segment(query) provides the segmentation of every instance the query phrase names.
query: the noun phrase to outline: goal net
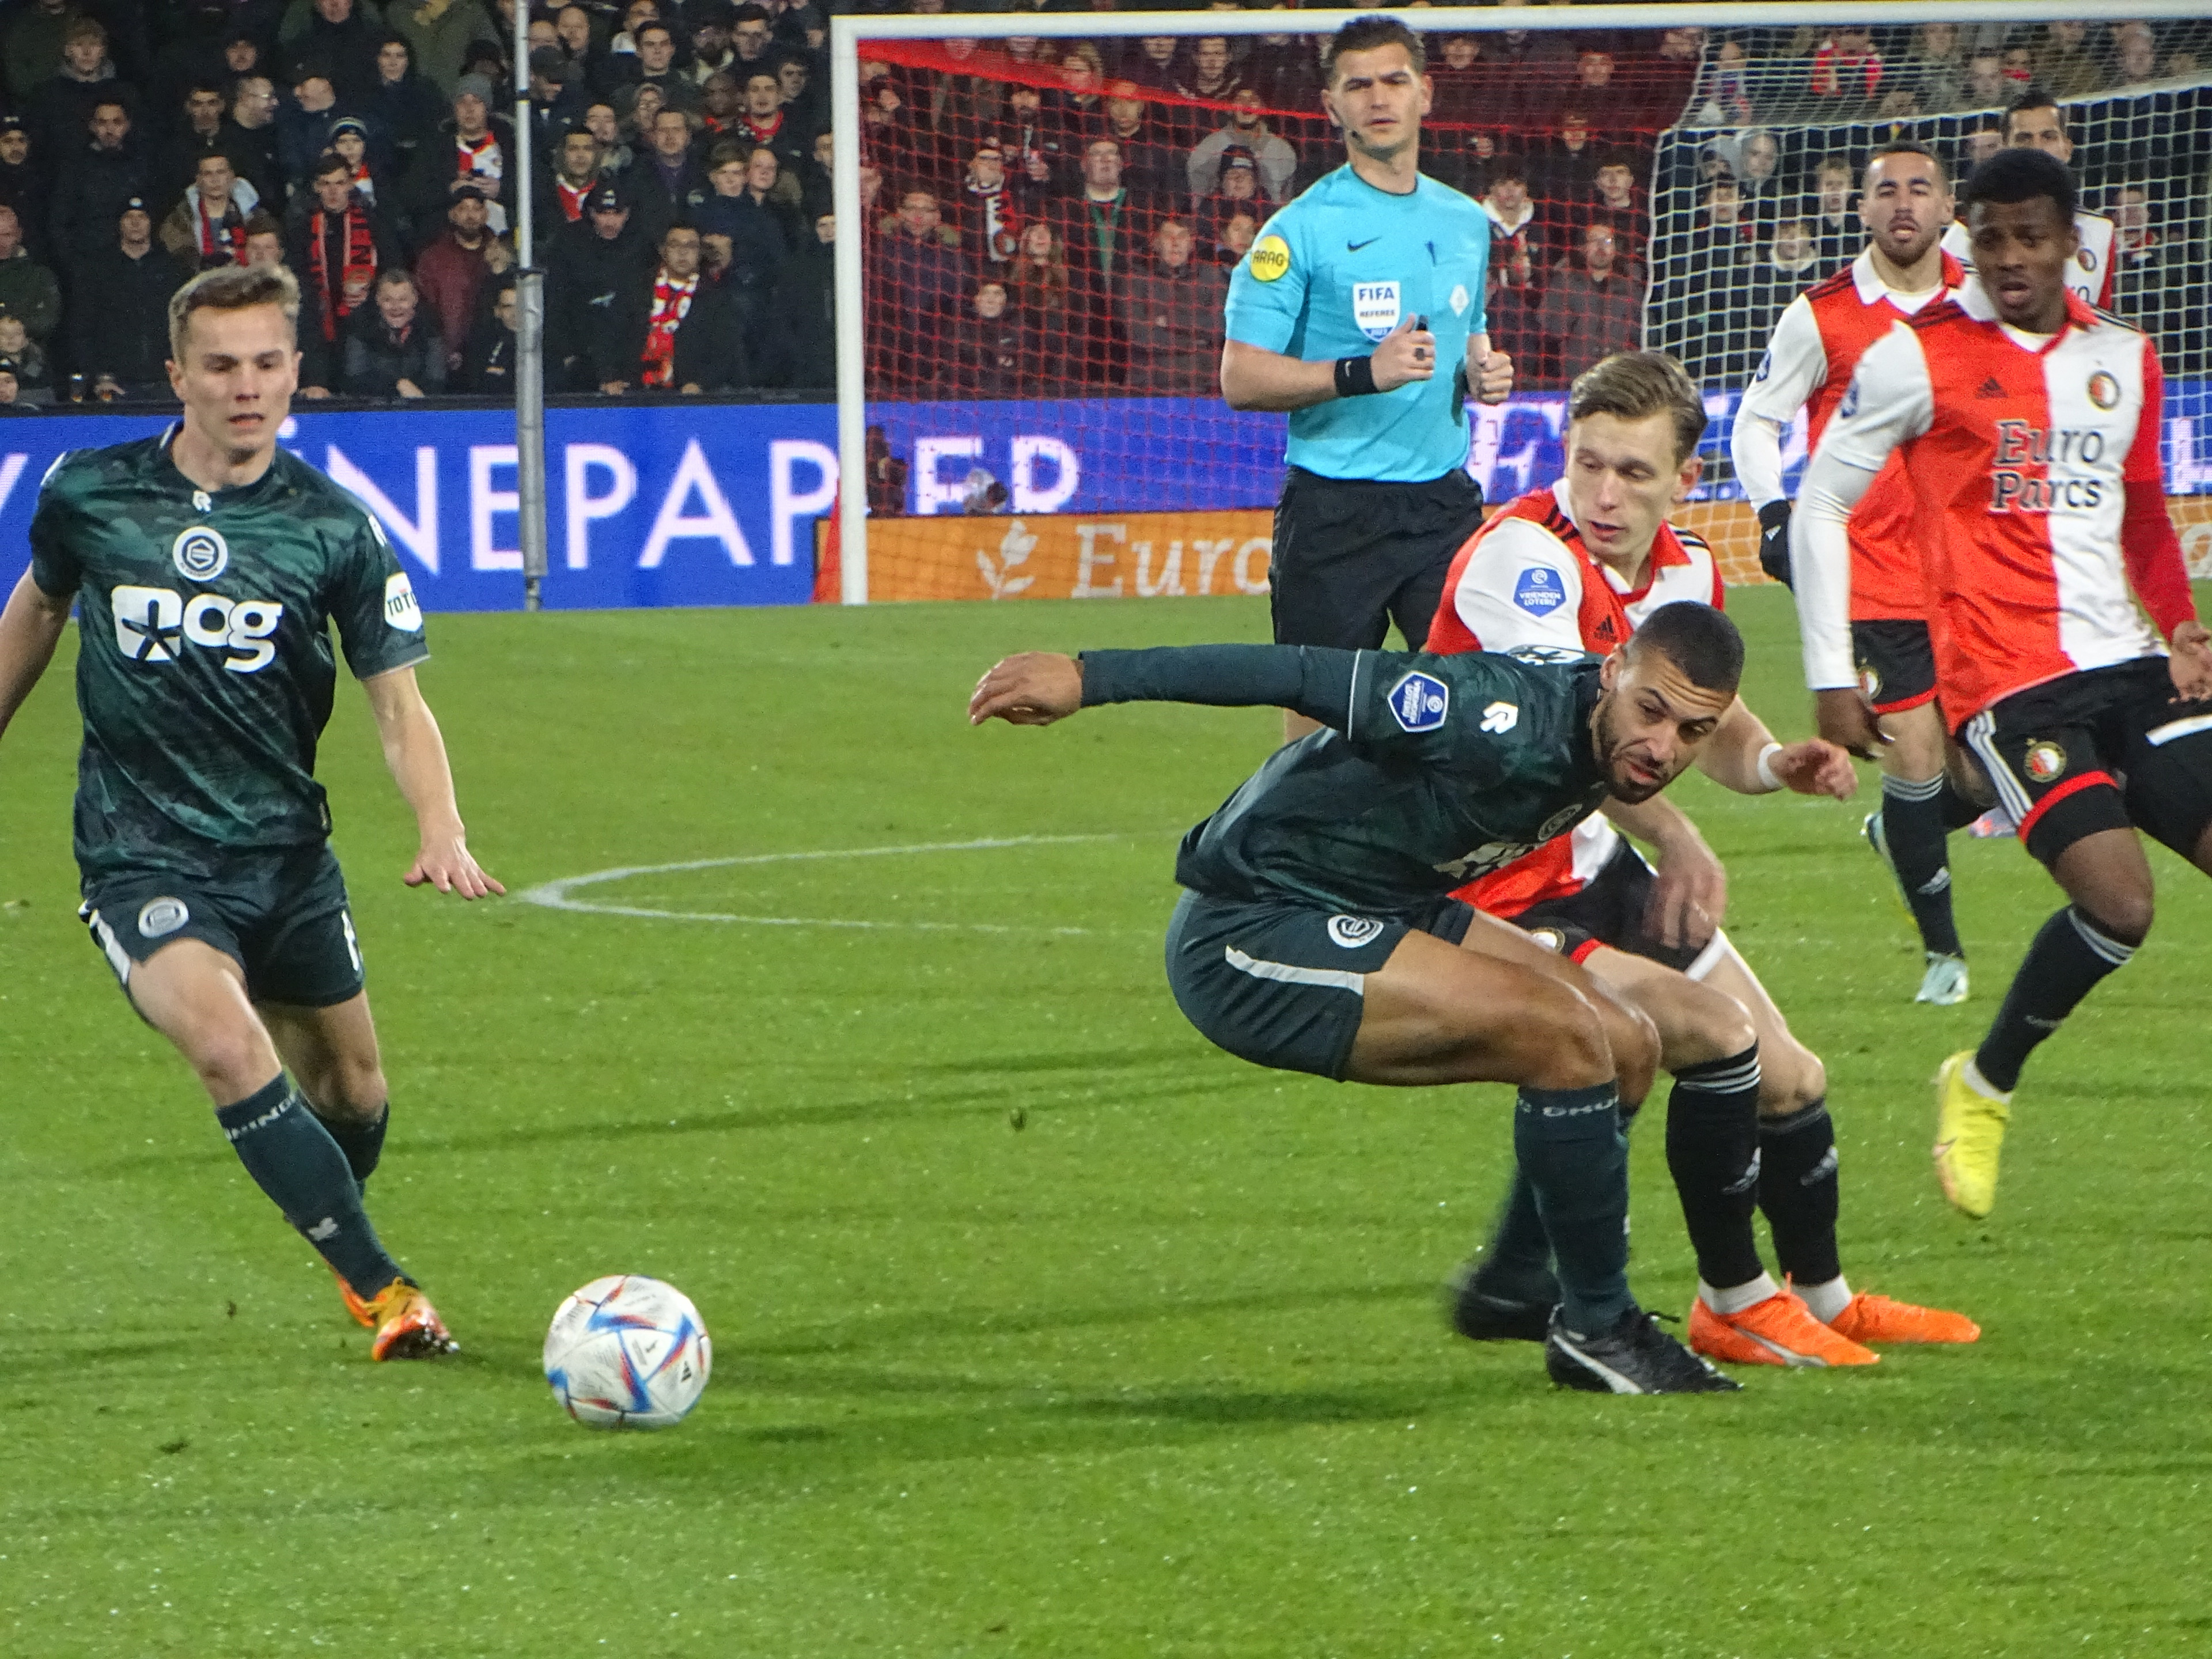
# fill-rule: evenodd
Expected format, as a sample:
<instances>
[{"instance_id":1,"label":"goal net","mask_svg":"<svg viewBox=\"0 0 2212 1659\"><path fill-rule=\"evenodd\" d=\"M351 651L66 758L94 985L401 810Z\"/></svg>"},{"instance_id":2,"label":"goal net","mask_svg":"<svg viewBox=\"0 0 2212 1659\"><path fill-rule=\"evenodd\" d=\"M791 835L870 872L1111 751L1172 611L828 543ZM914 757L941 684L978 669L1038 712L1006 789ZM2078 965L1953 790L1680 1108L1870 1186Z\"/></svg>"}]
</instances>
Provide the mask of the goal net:
<instances>
[{"instance_id":1,"label":"goal net","mask_svg":"<svg viewBox=\"0 0 2212 1659\"><path fill-rule=\"evenodd\" d=\"M1348 13L1272 13L837 18L833 35L839 118L842 524L823 596L854 599L1263 594L1286 420L1227 409L1217 385L1228 275L1273 210L1345 160L1341 138L1321 109L1321 48ZM2113 217L2113 307L2160 334L2167 354L2176 488L2193 490L2206 330L2201 310L2212 120L2198 60L2212 67L2212 24L2185 18L2169 11L2128 24L1947 20L1998 8L1895 4L1820 10L1879 22L1802 27L1792 5L1401 13L1422 30L1436 98L1423 131L1423 171L1481 201L1494 228L1485 306L1492 343L1516 361L1516 394L1503 406L1468 405L1468 468L1494 503L1558 477L1565 386L1607 351L1646 343L1678 354L1708 391L1707 477L1686 518L1714 541L1733 580L1756 580L1755 531L1726 468L1728 418L1783 306L1857 253L1856 173L1871 148L1895 135L1925 138L1963 173L2018 88L2040 76L2064 102L2087 207Z\"/></svg>"}]
</instances>

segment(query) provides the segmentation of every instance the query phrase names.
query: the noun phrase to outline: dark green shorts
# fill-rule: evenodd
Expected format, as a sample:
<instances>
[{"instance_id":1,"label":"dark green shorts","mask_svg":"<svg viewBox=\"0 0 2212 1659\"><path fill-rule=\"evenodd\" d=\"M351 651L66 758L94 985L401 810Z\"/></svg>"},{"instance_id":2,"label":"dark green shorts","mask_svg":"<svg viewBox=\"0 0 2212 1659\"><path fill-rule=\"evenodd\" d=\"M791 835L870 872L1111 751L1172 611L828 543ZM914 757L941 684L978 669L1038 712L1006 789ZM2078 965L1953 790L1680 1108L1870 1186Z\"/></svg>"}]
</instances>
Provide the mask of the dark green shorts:
<instances>
[{"instance_id":1,"label":"dark green shorts","mask_svg":"<svg viewBox=\"0 0 2212 1659\"><path fill-rule=\"evenodd\" d=\"M363 989L363 968L340 866L325 844L242 857L222 865L211 875L192 875L149 868L109 872L86 880L80 915L127 993L131 968L179 939L198 939L240 963L252 1000L304 1007L326 1007L348 1000Z\"/></svg>"},{"instance_id":2,"label":"dark green shorts","mask_svg":"<svg viewBox=\"0 0 2212 1659\"><path fill-rule=\"evenodd\" d=\"M1214 899L1186 890L1173 914L1165 939L1168 981L1181 1009L1200 1032L1221 1048L1261 1066L1310 1073L1341 1081L1364 1008L1364 976L1382 968L1405 933L1419 929L1457 945L1476 914L1460 901L1439 897L1424 915L1389 918L1344 914L1297 902L1251 902Z\"/></svg>"}]
</instances>

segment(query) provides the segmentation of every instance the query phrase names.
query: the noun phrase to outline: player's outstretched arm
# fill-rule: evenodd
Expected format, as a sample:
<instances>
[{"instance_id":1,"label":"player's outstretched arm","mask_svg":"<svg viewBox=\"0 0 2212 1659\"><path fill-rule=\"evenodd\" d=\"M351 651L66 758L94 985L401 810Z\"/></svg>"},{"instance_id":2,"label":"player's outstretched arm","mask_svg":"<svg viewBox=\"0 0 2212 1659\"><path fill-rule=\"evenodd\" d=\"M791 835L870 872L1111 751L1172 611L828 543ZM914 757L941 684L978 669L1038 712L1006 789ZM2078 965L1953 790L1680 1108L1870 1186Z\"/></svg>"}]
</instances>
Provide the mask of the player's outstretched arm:
<instances>
[{"instance_id":1,"label":"player's outstretched arm","mask_svg":"<svg viewBox=\"0 0 2212 1659\"><path fill-rule=\"evenodd\" d=\"M1024 653L1002 659L981 677L969 702L968 714L972 726L996 717L1015 725L1045 726L1078 712L1083 705L1083 667L1079 659L1055 653Z\"/></svg>"},{"instance_id":2,"label":"player's outstretched arm","mask_svg":"<svg viewBox=\"0 0 2212 1659\"><path fill-rule=\"evenodd\" d=\"M0 612L0 732L3 732L48 665L67 623L72 600L66 596L57 599L40 589L27 569Z\"/></svg>"},{"instance_id":3,"label":"player's outstretched arm","mask_svg":"<svg viewBox=\"0 0 2212 1659\"><path fill-rule=\"evenodd\" d=\"M996 717L1018 725L1046 725L1091 706L1127 702L1167 702L1218 707L1280 707L1342 732L1352 719L1354 688L1373 694L1377 676L1413 659L1401 655L1297 646L1204 645L1085 653L1080 660L1050 653L1024 653L1006 659L984 675L969 699L968 714L974 726Z\"/></svg>"},{"instance_id":4,"label":"player's outstretched arm","mask_svg":"<svg viewBox=\"0 0 2212 1659\"><path fill-rule=\"evenodd\" d=\"M1840 745L1817 737L1786 745L1773 739L1766 726L1738 699L1730 708L1698 760L1698 768L1724 787L1742 794L1762 794L1785 788L1799 793L1847 799L1856 791L1857 780L1848 753Z\"/></svg>"},{"instance_id":5,"label":"player's outstretched arm","mask_svg":"<svg viewBox=\"0 0 2212 1659\"><path fill-rule=\"evenodd\" d=\"M362 681L377 725L386 762L402 795L418 819L420 849L404 879L409 887L427 884L468 899L506 892L503 886L483 870L467 848L446 748L437 722L421 695L413 667L402 667Z\"/></svg>"}]
</instances>

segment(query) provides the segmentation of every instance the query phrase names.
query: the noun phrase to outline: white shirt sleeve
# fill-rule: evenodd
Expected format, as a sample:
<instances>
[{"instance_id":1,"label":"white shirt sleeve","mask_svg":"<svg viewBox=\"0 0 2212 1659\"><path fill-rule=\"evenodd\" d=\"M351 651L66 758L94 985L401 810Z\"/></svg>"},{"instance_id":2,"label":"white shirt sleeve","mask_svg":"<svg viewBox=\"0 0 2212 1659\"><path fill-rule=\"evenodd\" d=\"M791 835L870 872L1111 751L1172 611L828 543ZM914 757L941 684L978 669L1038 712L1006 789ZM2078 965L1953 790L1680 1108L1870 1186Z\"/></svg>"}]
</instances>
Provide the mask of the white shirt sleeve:
<instances>
[{"instance_id":1,"label":"white shirt sleeve","mask_svg":"<svg viewBox=\"0 0 2212 1659\"><path fill-rule=\"evenodd\" d=\"M1858 682L1850 625L1851 562L1847 530L1850 514L1895 448L1929 430L1932 416L1932 386L1919 340L1913 331L1901 323L1861 356L1850 388L1832 416L1804 476L1791 528L1792 558L1807 684L1815 690L1855 686Z\"/></svg>"},{"instance_id":2,"label":"white shirt sleeve","mask_svg":"<svg viewBox=\"0 0 2212 1659\"><path fill-rule=\"evenodd\" d=\"M1540 525L1526 519L1507 519L1484 537L1468 559L1449 598L1455 612L1484 651L1500 651L1522 645L1553 646L1579 653L1585 649L1581 630L1582 570L1572 551Z\"/></svg>"},{"instance_id":3,"label":"white shirt sleeve","mask_svg":"<svg viewBox=\"0 0 2212 1659\"><path fill-rule=\"evenodd\" d=\"M1828 373L1825 349L1809 301L1801 294L1786 307L1775 325L1758 374L1739 404L1730 437L1731 453L1738 481L1754 510L1784 497L1782 443L1791 422Z\"/></svg>"}]
</instances>

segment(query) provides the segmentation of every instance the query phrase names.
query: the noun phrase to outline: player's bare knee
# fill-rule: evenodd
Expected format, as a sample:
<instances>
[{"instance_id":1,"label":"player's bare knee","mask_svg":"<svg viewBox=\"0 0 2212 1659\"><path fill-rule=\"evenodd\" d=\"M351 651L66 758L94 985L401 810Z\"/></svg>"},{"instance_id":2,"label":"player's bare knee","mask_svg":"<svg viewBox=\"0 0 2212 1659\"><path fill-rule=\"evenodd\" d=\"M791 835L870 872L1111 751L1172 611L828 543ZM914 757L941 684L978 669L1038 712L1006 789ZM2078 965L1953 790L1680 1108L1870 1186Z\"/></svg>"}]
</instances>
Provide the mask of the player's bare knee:
<instances>
[{"instance_id":1,"label":"player's bare knee","mask_svg":"<svg viewBox=\"0 0 2212 1659\"><path fill-rule=\"evenodd\" d=\"M1673 1066L1702 1064L1742 1054L1757 1041L1757 1031L1747 1012L1735 998L1709 986L1685 978L1669 988L1677 1012L1678 1027L1662 1057L1662 1063Z\"/></svg>"},{"instance_id":2,"label":"player's bare knee","mask_svg":"<svg viewBox=\"0 0 2212 1659\"><path fill-rule=\"evenodd\" d=\"M325 1112L328 1116L372 1122L385 1107L388 1098L388 1086L377 1058L343 1058L333 1068L332 1084Z\"/></svg>"},{"instance_id":3,"label":"player's bare knee","mask_svg":"<svg viewBox=\"0 0 2212 1659\"><path fill-rule=\"evenodd\" d=\"M2093 904L2076 904L2076 910L2098 930L2124 945L2136 946L2144 942L2152 928L2155 908L2153 891L2147 883L2140 887L2130 886L2098 894Z\"/></svg>"},{"instance_id":4,"label":"player's bare knee","mask_svg":"<svg viewBox=\"0 0 2212 1659\"><path fill-rule=\"evenodd\" d=\"M1623 1102L1638 1105L1648 1096L1660 1065L1662 1048L1658 1026L1644 1011L1631 1008L1626 1032L1612 1036L1612 1058L1620 1093Z\"/></svg>"},{"instance_id":5,"label":"player's bare knee","mask_svg":"<svg viewBox=\"0 0 2212 1659\"><path fill-rule=\"evenodd\" d=\"M1818 1056L1793 1040L1786 1040L1770 1052L1762 1048L1759 1112L1763 1117L1787 1116L1824 1097L1826 1091L1825 1065Z\"/></svg>"},{"instance_id":6,"label":"player's bare knee","mask_svg":"<svg viewBox=\"0 0 2212 1659\"><path fill-rule=\"evenodd\" d=\"M1539 1089L1591 1088L1615 1079L1616 1060L1605 1022L1595 1006L1577 990L1563 984L1547 984L1537 993L1528 1011L1533 1064L1530 1074L1522 1081ZM1630 1018L1623 1023L1623 1031L1632 1032L1638 1019L1647 1030L1650 1022L1629 1009L1622 1012Z\"/></svg>"},{"instance_id":7,"label":"player's bare knee","mask_svg":"<svg viewBox=\"0 0 2212 1659\"><path fill-rule=\"evenodd\" d=\"M178 1045L198 1078L218 1104L228 1104L265 1085L279 1068L265 1038L249 1029L222 1028L196 1032Z\"/></svg>"}]
</instances>

